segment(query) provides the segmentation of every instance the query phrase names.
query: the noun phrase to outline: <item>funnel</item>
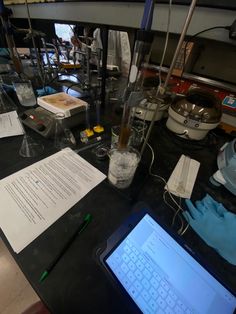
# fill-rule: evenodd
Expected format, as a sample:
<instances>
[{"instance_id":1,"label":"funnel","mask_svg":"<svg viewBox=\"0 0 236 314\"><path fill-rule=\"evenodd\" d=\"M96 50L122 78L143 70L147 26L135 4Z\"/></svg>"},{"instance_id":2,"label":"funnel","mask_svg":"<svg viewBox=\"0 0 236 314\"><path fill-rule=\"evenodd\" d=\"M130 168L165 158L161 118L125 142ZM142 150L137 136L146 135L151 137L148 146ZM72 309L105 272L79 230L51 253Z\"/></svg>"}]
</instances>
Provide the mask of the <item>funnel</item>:
<instances>
[{"instance_id":1,"label":"funnel","mask_svg":"<svg viewBox=\"0 0 236 314\"><path fill-rule=\"evenodd\" d=\"M44 147L41 143L39 143L30 137L29 135L25 134L23 138L22 144L20 150L19 149L19 154L23 157L35 157L40 155L43 153Z\"/></svg>"},{"instance_id":2,"label":"funnel","mask_svg":"<svg viewBox=\"0 0 236 314\"><path fill-rule=\"evenodd\" d=\"M75 138L73 134L65 125L65 117L64 113L56 113L55 116L55 127L54 142L54 146L58 149L62 149L66 147L75 148L76 144L76 142Z\"/></svg>"}]
</instances>

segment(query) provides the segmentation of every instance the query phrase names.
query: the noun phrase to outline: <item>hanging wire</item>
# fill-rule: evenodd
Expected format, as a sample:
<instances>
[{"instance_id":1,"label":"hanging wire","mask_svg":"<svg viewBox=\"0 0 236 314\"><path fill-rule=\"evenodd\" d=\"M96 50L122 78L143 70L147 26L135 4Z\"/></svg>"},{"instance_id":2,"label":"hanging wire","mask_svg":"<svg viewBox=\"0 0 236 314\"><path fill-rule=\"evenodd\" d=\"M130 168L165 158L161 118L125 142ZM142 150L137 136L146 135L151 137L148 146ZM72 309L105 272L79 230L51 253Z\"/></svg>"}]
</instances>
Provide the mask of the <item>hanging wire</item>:
<instances>
[{"instance_id":1,"label":"hanging wire","mask_svg":"<svg viewBox=\"0 0 236 314\"><path fill-rule=\"evenodd\" d=\"M75 82L73 83L67 87L67 88L65 92L68 94L69 90L73 87L76 86L81 87L81 83L79 82Z\"/></svg>"},{"instance_id":2,"label":"hanging wire","mask_svg":"<svg viewBox=\"0 0 236 314\"><path fill-rule=\"evenodd\" d=\"M172 73L180 50L182 46L183 40L193 15L197 0L192 0L184 23L180 37L174 54L169 70L165 79L164 86L163 84L162 92L166 92L165 91L167 87ZM155 117L158 110L158 107L156 107L153 117L147 132L146 137L144 142L140 153L142 155L144 151L150 136L155 121ZM158 92L160 91L160 88L158 88ZM157 94L158 97L158 93Z\"/></svg>"},{"instance_id":3,"label":"hanging wire","mask_svg":"<svg viewBox=\"0 0 236 314\"><path fill-rule=\"evenodd\" d=\"M169 192L167 191L168 190L164 191L163 195L163 199L166 205L171 208L174 212L174 215L172 221L171 226L174 226L176 218L177 217L179 218L181 225L180 229L179 227L178 233L182 232L184 225L182 217L180 216L179 215L180 208L178 208L176 211L176 208L171 205L166 199L166 194ZM179 206L179 204L177 205Z\"/></svg>"},{"instance_id":4,"label":"hanging wire","mask_svg":"<svg viewBox=\"0 0 236 314\"><path fill-rule=\"evenodd\" d=\"M151 162L149 168L149 175L150 175L159 179L165 184L167 190L163 192L163 199L166 204L175 212L175 214L172 221L172 225L174 225L176 217L178 217L181 223L181 227L178 231L179 234L184 234L182 233L187 231L187 226L183 231L184 223L182 218L179 214L179 212L183 210L181 206L181 197L180 200L180 204L178 204L170 192L166 181L164 178L156 174L152 173L152 167L155 159L155 155L153 149L149 143L147 143L147 144L151 151L152 157ZM167 25L166 35L164 47L160 64L158 76L159 76L159 83L156 96L157 95L158 95L162 83L161 78L161 73L166 53L169 40L170 27L172 8L172 0L169 0L168 16ZM165 197L165 196L167 192L171 199L177 207L177 211L172 205L168 203ZM144 123L146 118L147 113L147 109L146 111L143 119ZM149 0L149 5L151 4Z\"/></svg>"},{"instance_id":5,"label":"hanging wire","mask_svg":"<svg viewBox=\"0 0 236 314\"><path fill-rule=\"evenodd\" d=\"M187 48L189 43L194 39L203 33L216 29L224 29L229 30L230 26L213 26L215 27L208 28L194 34L189 37L190 38L186 40L184 44L184 48L183 63L183 67L182 72L180 78L181 79L182 79L184 71L186 64L185 65L186 60Z\"/></svg>"},{"instance_id":6,"label":"hanging wire","mask_svg":"<svg viewBox=\"0 0 236 314\"><path fill-rule=\"evenodd\" d=\"M152 156L151 158L151 162L149 168L149 173L150 175L159 179L165 184L166 190L163 194L163 199L164 201L167 205L169 207L175 212L174 216L172 220L172 226L174 225L176 218L177 217L178 217L181 223L181 226L178 231L178 234L182 235L187 231L188 227L188 225L184 228L184 223L183 219L180 215L180 212L185 210L181 207L181 197L180 199L180 203L178 204L171 193L168 188L167 181L162 177L152 172L152 167L154 163L155 159L155 155L153 149L149 143L147 143L147 145L151 151ZM166 194L167 192L169 196L173 202L177 207L177 211L166 199Z\"/></svg>"}]
</instances>

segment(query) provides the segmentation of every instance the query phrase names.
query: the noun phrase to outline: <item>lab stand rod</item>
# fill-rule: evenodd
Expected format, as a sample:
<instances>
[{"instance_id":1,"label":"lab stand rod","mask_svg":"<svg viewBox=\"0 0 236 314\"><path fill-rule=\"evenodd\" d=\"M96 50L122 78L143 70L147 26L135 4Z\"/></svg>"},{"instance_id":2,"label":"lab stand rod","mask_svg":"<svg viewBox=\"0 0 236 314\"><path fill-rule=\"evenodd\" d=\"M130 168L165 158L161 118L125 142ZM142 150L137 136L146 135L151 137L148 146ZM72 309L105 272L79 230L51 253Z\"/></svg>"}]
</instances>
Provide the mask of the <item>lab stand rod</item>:
<instances>
[{"instance_id":1,"label":"lab stand rod","mask_svg":"<svg viewBox=\"0 0 236 314\"><path fill-rule=\"evenodd\" d=\"M108 28L106 27L101 29L101 37L103 49L102 54L102 60L101 79L101 107L105 108L106 94L106 85L107 69L107 65L108 47Z\"/></svg>"},{"instance_id":2,"label":"lab stand rod","mask_svg":"<svg viewBox=\"0 0 236 314\"><path fill-rule=\"evenodd\" d=\"M13 32L12 27L9 16L12 14L12 10L5 7L3 1L4 0L0 0L0 19L2 24L3 30L5 33L5 37L9 52L11 58L16 71L19 75L22 71L22 64L18 54L16 48L13 36Z\"/></svg>"},{"instance_id":3,"label":"lab stand rod","mask_svg":"<svg viewBox=\"0 0 236 314\"><path fill-rule=\"evenodd\" d=\"M39 75L41 79L43 84L44 84L43 72L41 63L40 58L39 52L37 50L32 27L30 14L28 2L29 1L25 0L25 3L27 11L27 16L29 27L31 38L34 50L36 56L38 71L39 71Z\"/></svg>"},{"instance_id":4,"label":"lab stand rod","mask_svg":"<svg viewBox=\"0 0 236 314\"><path fill-rule=\"evenodd\" d=\"M12 34L10 33L9 32L11 25L8 17L6 18L1 16L0 18L5 32L5 37L6 41L9 51L10 56L12 60L13 64L15 68L15 70L19 75L22 71L22 65L16 50L14 39Z\"/></svg>"},{"instance_id":5,"label":"lab stand rod","mask_svg":"<svg viewBox=\"0 0 236 314\"><path fill-rule=\"evenodd\" d=\"M190 7L185 23L183 27L179 41L174 55L168 72L165 80L163 88L165 90L169 82L169 80L171 76L176 63L176 61L182 47L183 43L185 37L190 23L193 15L197 0L193 0Z\"/></svg>"},{"instance_id":6,"label":"lab stand rod","mask_svg":"<svg viewBox=\"0 0 236 314\"><path fill-rule=\"evenodd\" d=\"M168 87L169 80L172 74L177 58L182 47L183 42L188 28L192 18L195 8L197 1L198 0L192 0L182 31L180 36L179 41L174 54L171 64L164 83L163 87L158 87L158 91L157 96L160 95L160 91L161 89L165 92L167 85ZM156 115L159 108L156 106L153 116L144 141L141 151L141 155L142 155L144 151L150 136L155 120Z\"/></svg>"},{"instance_id":7,"label":"lab stand rod","mask_svg":"<svg viewBox=\"0 0 236 314\"><path fill-rule=\"evenodd\" d=\"M149 63L150 51L153 39L153 34L148 30L142 30L138 30L134 48L133 53L130 71L128 81L127 87L124 93L123 100L124 98L124 105L122 118L121 125L121 130L118 143L118 148L122 149L126 148L131 132L131 128L133 117L133 109L143 98L142 86L144 77L143 76L143 70L141 66Z\"/></svg>"},{"instance_id":8,"label":"lab stand rod","mask_svg":"<svg viewBox=\"0 0 236 314\"><path fill-rule=\"evenodd\" d=\"M41 39L44 49L47 61L47 65L48 69L49 72L53 72L52 66L50 60L47 47L46 42L44 38L41 38Z\"/></svg>"},{"instance_id":9,"label":"lab stand rod","mask_svg":"<svg viewBox=\"0 0 236 314\"><path fill-rule=\"evenodd\" d=\"M89 89L91 86L91 76L90 63L91 51L91 47L90 49L89 44L87 40L86 43L86 85Z\"/></svg>"}]
</instances>

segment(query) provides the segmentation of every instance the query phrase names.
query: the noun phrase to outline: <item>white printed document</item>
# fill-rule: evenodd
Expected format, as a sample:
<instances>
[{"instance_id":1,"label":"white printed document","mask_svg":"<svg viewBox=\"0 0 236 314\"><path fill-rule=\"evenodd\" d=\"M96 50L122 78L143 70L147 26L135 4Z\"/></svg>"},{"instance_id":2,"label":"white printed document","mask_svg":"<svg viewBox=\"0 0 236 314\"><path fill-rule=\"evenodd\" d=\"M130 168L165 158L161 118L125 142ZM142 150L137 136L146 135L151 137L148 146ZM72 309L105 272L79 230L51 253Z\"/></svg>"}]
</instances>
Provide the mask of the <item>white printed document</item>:
<instances>
[{"instance_id":1,"label":"white printed document","mask_svg":"<svg viewBox=\"0 0 236 314\"><path fill-rule=\"evenodd\" d=\"M24 134L24 130L21 123L19 119L16 111L13 111L1 114L0 115L0 138L13 136L20 135Z\"/></svg>"},{"instance_id":2,"label":"white printed document","mask_svg":"<svg viewBox=\"0 0 236 314\"><path fill-rule=\"evenodd\" d=\"M59 152L5 178L0 181L0 193L1 197L0 210L0 226L8 240L14 251L18 253L36 238L65 213L99 183L104 180L106 176L70 149L67 148Z\"/></svg>"}]
</instances>

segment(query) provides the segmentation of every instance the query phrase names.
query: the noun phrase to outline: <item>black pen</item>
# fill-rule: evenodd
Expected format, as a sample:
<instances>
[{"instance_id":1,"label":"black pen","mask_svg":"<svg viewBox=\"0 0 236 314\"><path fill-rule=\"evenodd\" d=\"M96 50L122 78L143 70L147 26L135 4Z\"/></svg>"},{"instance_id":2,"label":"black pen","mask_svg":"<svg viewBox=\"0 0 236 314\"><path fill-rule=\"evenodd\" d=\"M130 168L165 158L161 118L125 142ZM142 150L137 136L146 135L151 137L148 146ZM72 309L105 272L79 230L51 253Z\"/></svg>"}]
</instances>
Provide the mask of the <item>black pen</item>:
<instances>
[{"instance_id":1,"label":"black pen","mask_svg":"<svg viewBox=\"0 0 236 314\"><path fill-rule=\"evenodd\" d=\"M82 233L82 232L87 226L90 222L92 218L93 217L89 214L87 214L84 219L82 223L78 228L75 233L71 236L65 244L64 246L52 262L42 274L39 281L42 282L48 275L66 251L72 243L78 234Z\"/></svg>"}]
</instances>

